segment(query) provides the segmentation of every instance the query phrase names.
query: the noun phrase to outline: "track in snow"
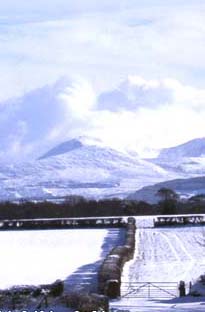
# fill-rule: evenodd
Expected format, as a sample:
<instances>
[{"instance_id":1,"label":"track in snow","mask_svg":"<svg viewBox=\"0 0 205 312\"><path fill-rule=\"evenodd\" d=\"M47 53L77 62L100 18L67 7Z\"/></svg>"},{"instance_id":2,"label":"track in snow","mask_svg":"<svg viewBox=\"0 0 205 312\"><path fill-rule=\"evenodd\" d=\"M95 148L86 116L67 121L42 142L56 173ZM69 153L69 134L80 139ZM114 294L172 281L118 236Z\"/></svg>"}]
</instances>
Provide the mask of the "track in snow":
<instances>
[{"instance_id":1,"label":"track in snow","mask_svg":"<svg viewBox=\"0 0 205 312\"><path fill-rule=\"evenodd\" d=\"M186 283L187 288L189 283L196 279L205 272L205 227L199 226L170 227L162 228L149 228L151 225L151 218L146 218L143 222L142 218L138 220L138 229L136 233L136 247L135 258L131 262L126 264L123 273L122 280L132 282L178 282L183 279ZM170 297L166 299L130 298L126 298L111 302L111 309L115 310L137 312L135 311L148 312L154 311L161 312L169 312L173 311L182 312L187 312L204 311L205 298L191 298L187 297L174 299ZM144 226L147 228L139 228Z\"/></svg>"},{"instance_id":2,"label":"track in snow","mask_svg":"<svg viewBox=\"0 0 205 312\"><path fill-rule=\"evenodd\" d=\"M178 282L184 279L187 283L199 277L205 270L205 227L199 226L190 227L179 227L144 229L138 229L136 236L137 239L136 243L138 250L135 261L130 267L129 278L130 281L141 282L141 281L162 282Z\"/></svg>"}]
</instances>

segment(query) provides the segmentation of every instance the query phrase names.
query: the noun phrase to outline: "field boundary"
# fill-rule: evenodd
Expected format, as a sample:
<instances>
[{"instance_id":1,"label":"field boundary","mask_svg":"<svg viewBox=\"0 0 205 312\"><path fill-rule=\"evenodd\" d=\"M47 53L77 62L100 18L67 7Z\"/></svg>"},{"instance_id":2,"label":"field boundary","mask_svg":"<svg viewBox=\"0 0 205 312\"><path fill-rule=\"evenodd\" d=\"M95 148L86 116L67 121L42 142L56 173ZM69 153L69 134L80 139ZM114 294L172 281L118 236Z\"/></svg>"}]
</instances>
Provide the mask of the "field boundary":
<instances>
[{"instance_id":1,"label":"field boundary","mask_svg":"<svg viewBox=\"0 0 205 312\"><path fill-rule=\"evenodd\" d=\"M157 299L170 298L174 298L178 297L178 283L176 282L130 282L132 283L127 282L123 282L121 286L121 293L122 293L121 297L124 298L148 298L148 299L152 298Z\"/></svg>"}]
</instances>

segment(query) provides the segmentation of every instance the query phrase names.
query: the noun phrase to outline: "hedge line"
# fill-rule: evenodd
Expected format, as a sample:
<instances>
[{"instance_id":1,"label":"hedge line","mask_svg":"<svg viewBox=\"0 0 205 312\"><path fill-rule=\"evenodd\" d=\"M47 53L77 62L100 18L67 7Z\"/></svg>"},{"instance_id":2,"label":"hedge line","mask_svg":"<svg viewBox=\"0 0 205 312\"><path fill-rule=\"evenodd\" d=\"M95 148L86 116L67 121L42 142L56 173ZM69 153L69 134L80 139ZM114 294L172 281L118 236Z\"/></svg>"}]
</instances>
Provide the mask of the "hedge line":
<instances>
[{"instance_id":1,"label":"hedge line","mask_svg":"<svg viewBox=\"0 0 205 312\"><path fill-rule=\"evenodd\" d=\"M136 229L135 220L132 216L128 220L126 227L125 243L121 246L114 247L105 259L102 264L99 270L98 275L98 289L99 293L107 296L110 298L116 298L120 296L121 278L123 267L126 261L128 261L132 259L134 255L135 247L135 233Z\"/></svg>"}]
</instances>

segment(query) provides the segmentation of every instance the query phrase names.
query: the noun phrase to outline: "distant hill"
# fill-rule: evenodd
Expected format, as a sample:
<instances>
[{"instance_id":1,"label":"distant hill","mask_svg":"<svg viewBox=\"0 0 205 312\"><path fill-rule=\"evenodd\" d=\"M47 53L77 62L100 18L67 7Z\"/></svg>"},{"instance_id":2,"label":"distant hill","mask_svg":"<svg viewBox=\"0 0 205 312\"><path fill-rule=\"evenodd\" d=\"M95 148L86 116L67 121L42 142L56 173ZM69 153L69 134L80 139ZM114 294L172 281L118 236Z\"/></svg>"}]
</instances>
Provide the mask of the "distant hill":
<instances>
[{"instance_id":1,"label":"distant hill","mask_svg":"<svg viewBox=\"0 0 205 312\"><path fill-rule=\"evenodd\" d=\"M157 158L147 159L147 160L163 168L167 171L177 175L180 174L184 176L184 178L199 176L205 175L205 138L198 138L193 140L192 140L180 145L174 147L162 149Z\"/></svg>"},{"instance_id":2,"label":"distant hill","mask_svg":"<svg viewBox=\"0 0 205 312\"><path fill-rule=\"evenodd\" d=\"M205 138L198 138L179 145L174 147L162 149L158 157L158 159L162 159L173 160L177 158L188 157L198 157L205 156Z\"/></svg>"},{"instance_id":3,"label":"distant hill","mask_svg":"<svg viewBox=\"0 0 205 312\"><path fill-rule=\"evenodd\" d=\"M159 201L160 199L156 194L159 189L163 187L169 188L173 190L183 197L189 197L198 194L205 194L205 176L201 176L203 177L199 177L184 179L177 179L163 182L147 186L144 187L129 195L127 199L137 200L141 200L145 201L149 203L155 203Z\"/></svg>"}]
</instances>

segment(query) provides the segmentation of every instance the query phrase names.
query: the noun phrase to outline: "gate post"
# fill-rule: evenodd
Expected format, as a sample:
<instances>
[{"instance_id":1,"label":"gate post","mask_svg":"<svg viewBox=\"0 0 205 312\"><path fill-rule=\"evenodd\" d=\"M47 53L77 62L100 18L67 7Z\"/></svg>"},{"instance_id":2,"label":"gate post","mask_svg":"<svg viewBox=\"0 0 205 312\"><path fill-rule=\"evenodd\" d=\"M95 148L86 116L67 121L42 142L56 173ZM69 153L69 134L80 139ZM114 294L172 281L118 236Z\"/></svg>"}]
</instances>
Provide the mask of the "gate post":
<instances>
[{"instance_id":1,"label":"gate post","mask_svg":"<svg viewBox=\"0 0 205 312\"><path fill-rule=\"evenodd\" d=\"M109 280L106 282L105 291L105 295L112 299L115 299L120 296L120 284L118 280Z\"/></svg>"},{"instance_id":2,"label":"gate post","mask_svg":"<svg viewBox=\"0 0 205 312\"><path fill-rule=\"evenodd\" d=\"M150 298L150 283L148 283L148 298Z\"/></svg>"},{"instance_id":3,"label":"gate post","mask_svg":"<svg viewBox=\"0 0 205 312\"><path fill-rule=\"evenodd\" d=\"M179 296L182 297L186 295L185 286L185 282L184 281L180 281L179 286Z\"/></svg>"}]
</instances>

